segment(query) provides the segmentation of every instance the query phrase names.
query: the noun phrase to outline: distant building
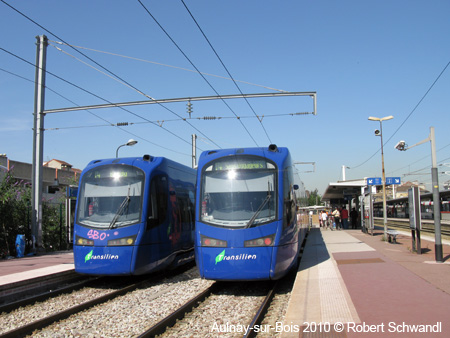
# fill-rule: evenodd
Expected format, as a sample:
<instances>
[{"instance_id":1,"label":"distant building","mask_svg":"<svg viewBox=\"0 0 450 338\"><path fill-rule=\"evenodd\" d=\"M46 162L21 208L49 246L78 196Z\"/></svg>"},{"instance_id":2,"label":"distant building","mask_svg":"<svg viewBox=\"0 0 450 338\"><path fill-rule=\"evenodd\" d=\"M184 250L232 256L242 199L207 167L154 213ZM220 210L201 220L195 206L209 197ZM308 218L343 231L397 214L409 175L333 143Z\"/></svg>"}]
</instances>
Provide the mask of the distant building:
<instances>
[{"instance_id":1,"label":"distant building","mask_svg":"<svg viewBox=\"0 0 450 338\"><path fill-rule=\"evenodd\" d=\"M55 168L55 169L64 170L70 171L72 169L72 165L64 161L53 159L51 160L43 163L43 165L44 167Z\"/></svg>"},{"instance_id":2,"label":"distant building","mask_svg":"<svg viewBox=\"0 0 450 338\"><path fill-rule=\"evenodd\" d=\"M43 198L48 201L58 203L61 197L64 197L65 188L70 185L77 185L78 180L82 171L81 169L72 168L72 165L64 161L54 159L43 164ZM0 180L4 177L5 172L11 170L13 175L16 180L32 183L32 164L11 160L4 154L0 154Z\"/></svg>"},{"instance_id":3,"label":"distant building","mask_svg":"<svg viewBox=\"0 0 450 338\"><path fill-rule=\"evenodd\" d=\"M386 186L386 198L387 200L405 197L408 197L408 190L412 187L419 187L420 194L429 193L424 184L417 181L412 182L408 181L398 185L390 185ZM381 186L378 186L376 195L374 193L374 202L382 201L383 199Z\"/></svg>"},{"instance_id":4,"label":"distant building","mask_svg":"<svg viewBox=\"0 0 450 338\"><path fill-rule=\"evenodd\" d=\"M412 187L418 187L420 192L420 194L429 193L424 184L417 181L412 182L408 181L396 187L395 192L396 190L395 198L408 197L408 190Z\"/></svg>"},{"instance_id":5,"label":"distant building","mask_svg":"<svg viewBox=\"0 0 450 338\"><path fill-rule=\"evenodd\" d=\"M0 154L0 181L2 181L8 170L7 165L7 159L6 154Z\"/></svg>"}]
</instances>

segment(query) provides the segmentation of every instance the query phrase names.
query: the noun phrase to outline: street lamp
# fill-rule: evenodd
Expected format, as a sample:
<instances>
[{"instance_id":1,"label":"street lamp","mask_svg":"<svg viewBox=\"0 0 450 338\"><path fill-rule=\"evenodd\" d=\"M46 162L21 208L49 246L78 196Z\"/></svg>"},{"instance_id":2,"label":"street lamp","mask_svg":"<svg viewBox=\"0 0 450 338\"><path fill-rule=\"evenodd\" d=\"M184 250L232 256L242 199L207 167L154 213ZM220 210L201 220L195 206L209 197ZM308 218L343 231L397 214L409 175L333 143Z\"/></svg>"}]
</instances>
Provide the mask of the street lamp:
<instances>
[{"instance_id":1,"label":"street lamp","mask_svg":"<svg viewBox=\"0 0 450 338\"><path fill-rule=\"evenodd\" d=\"M346 169L350 169L350 167L343 165L342 166L342 181L346 181Z\"/></svg>"},{"instance_id":2,"label":"street lamp","mask_svg":"<svg viewBox=\"0 0 450 338\"><path fill-rule=\"evenodd\" d=\"M435 136L434 127L430 127L430 133L428 138L408 147L404 140L398 142L395 148L401 151L405 151L416 146L424 143L430 141L431 145L432 168L431 170L432 180L433 202L434 215L435 233L435 258L436 262L443 263L443 255L441 237L441 230L440 209L439 186L438 180L437 161L436 157Z\"/></svg>"},{"instance_id":3,"label":"street lamp","mask_svg":"<svg viewBox=\"0 0 450 338\"><path fill-rule=\"evenodd\" d=\"M118 158L118 151L121 147L126 146L132 146L136 144L137 143L139 142L133 139L130 139L127 143L119 146L116 151L116 158Z\"/></svg>"},{"instance_id":4,"label":"street lamp","mask_svg":"<svg viewBox=\"0 0 450 338\"><path fill-rule=\"evenodd\" d=\"M386 241L387 237L387 225L386 204L386 181L384 163L383 141L382 128L382 121L393 119L393 115L381 118L373 117L369 117L368 120L373 121L379 121L380 125L380 130L375 130L375 134L376 136L380 136L381 142L381 148L382 170L382 182L383 192L382 190L383 196L383 214L384 234L384 238Z\"/></svg>"}]
</instances>

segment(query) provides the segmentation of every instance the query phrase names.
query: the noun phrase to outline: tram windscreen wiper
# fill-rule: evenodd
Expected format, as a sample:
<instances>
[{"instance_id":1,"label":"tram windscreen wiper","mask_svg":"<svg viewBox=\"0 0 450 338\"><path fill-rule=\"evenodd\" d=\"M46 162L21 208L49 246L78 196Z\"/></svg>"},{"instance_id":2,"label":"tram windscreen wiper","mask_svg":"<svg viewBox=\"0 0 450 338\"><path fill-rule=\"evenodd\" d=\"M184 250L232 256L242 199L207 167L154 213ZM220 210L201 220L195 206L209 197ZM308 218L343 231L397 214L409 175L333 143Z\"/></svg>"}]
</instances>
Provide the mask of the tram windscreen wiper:
<instances>
[{"instance_id":1,"label":"tram windscreen wiper","mask_svg":"<svg viewBox=\"0 0 450 338\"><path fill-rule=\"evenodd\" d=\"M256 211L255 213L249 221L245 228L250 228L253 224L257 217L263 209L270 199L271 197L270 193L269 193Z\"/></svg>"},{"instance_id":2,"label":"tram windscreen wiper","mask_svg":"<svg viewBox=\"0 0 450 338\"><path fill-rule=\"evenodd\" d=\"M130 186L128 189L128 193L127 195L119 207L109 226L109 229L112 229L120 216L121 216L127 205L129 204L130 200Z\"/></svg>"}]
</instances>

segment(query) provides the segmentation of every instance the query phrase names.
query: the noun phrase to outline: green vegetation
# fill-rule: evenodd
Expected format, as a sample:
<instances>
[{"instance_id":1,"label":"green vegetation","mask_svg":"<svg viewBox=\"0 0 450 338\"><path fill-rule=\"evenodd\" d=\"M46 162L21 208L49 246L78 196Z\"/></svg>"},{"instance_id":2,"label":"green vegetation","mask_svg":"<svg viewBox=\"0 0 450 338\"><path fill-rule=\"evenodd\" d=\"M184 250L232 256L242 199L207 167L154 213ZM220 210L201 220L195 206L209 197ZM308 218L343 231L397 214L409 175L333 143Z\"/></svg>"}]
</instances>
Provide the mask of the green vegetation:
<instances>
[{"instance_id":1,"label":"green vegetation","mask_svg":"<svg viewBox=\"0 0 450 338\"><path fill-rule=\"evenodd\" d=\"M32 191L31 184L15 178L12 169L4 173L4 177L0 181L0 258L16 255L15 244L16 238L18 234L24 234L27 242L26 254L30 252L31 236L31 214L32 216L31 197ZM66 238L66 229L64 217L64 201L55 204L48 201L43 201L43 247L45 251L52 251L66 249L66 240L60 240Z\"/></svg>"}]
</instances>

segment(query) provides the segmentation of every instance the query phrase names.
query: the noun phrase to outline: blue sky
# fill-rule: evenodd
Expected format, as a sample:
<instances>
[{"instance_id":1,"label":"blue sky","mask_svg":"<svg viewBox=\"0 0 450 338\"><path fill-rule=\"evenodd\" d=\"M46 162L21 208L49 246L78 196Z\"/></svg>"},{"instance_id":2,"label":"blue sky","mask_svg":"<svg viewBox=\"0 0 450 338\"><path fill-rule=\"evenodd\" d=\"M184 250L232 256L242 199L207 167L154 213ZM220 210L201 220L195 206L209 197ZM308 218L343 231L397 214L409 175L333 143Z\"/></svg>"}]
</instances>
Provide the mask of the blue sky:
<instances>
[{"instance_id":1,"label":"blue sky","mask_svg":"<svg viewBox=\"0 0 450 338\"><path fill-rule=\"evenodd\" d=\"M312 99L307 97L250 99L248 104L243 100L220 101L194 102L192 119L187 122L180 119L188 116L185 103L145 106L47 114L45 118L44 161L55 158L66 161L82 170L91 159L115 157L116 148L131 138L139 140L137 145L120 149L120 156L165 156L187 165L191 164L191 134L197 133L199 151L217 148L267 146L270 142L290 148L294 162L316 162L314 174L311 165L296 165L306 189L323 193L328 183L342 179L341 166L346 165L346 179L381 176L380 139L373 134L380 124L368 120L369 116L381 117L393 115L394 119L383 123L386 175L430 184L431 151L428 143L404 152L395 151L394 146L400 139L411 145L428 137L430 127L435 126L437 157L439 164L450 163L449 109L450 105L450 39L450 2L446 0L421 1L413 0L365 1L185 0L186 5L233 77L243 93L276 92L270 88L294 92L317 92L317 115L292 116L288 114L312 111ZM101 69L72 48L55 43L63 40L72 45L87 48L79 50L145 94L157 99L206 96L235 94L239 92L220 62L180 0L141 1L161 26L159 26L138 1L13 1L6 2L45 28L47 32L0 1L0 26L3 36L0 46L0 153L6 153L10 159L31 163L33 142L34 67L9 53L34 64L36 56L36 36L45 34L49 39L47 62L48 71L96 95L89 94L48 74L45 109L119 102L146 100L145 96L92 68ZM106 125L120 122L134 123L121 129ZM183 54L203 73L209 85L195 70ZM223 117L212 121L195 119L204 116ZM441 184L450 178L442 173L439 178ZM264 115L261 125L252 110L258 115ZM440 166L439 172L450 171L450 167ZM178 44L177 48L160 27ZM161 129L156 121L164 121Z\"/></svg>"}]
</instances>

